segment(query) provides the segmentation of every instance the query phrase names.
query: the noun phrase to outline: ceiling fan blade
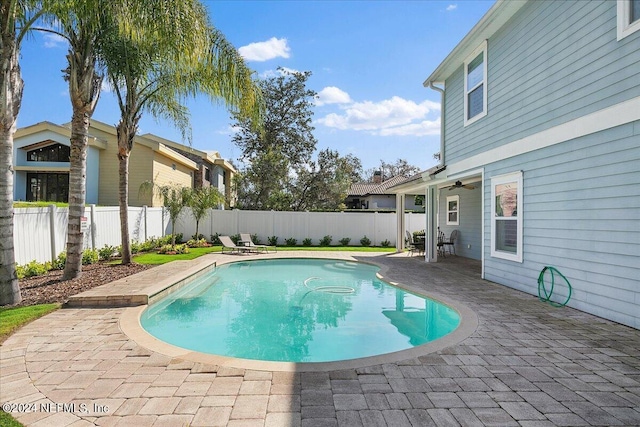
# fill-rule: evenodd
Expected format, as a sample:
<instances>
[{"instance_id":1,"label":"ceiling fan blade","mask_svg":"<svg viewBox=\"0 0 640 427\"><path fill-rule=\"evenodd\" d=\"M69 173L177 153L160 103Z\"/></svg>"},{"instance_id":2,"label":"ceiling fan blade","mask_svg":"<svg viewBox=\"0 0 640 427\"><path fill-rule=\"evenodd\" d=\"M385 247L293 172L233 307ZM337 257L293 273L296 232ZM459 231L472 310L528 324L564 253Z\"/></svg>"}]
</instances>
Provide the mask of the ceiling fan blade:
<instances>
[{"instance_id":1,"label":"ceiling fan blade","mask_svg":"<svg viewBox=\"0 0 640 427\"><path fill-rule=\"evenodd\" d=\"M475 189L475 186L468 184L466 185L461 186L465 188L467 189L471 189L469 190Z\"/></svg>"}]
</instances>

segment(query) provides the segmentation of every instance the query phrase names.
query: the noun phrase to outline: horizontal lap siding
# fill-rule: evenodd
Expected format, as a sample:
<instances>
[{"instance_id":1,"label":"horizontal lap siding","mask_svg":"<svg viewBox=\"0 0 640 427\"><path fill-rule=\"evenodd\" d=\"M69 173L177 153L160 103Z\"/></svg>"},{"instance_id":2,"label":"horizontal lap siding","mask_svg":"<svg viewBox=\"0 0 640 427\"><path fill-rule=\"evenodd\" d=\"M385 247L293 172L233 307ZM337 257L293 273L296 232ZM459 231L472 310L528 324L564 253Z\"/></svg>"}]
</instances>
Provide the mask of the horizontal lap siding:
<instances>
[{"instance_id":1,"label":"horizontal lap siding","mask_svg":"<svg viewBox=\"0 0 640 427\"><path fill-rule=\"evenodd\" d=\"M438 221L440 230L449 238L452 231L457 229L459 232L459 237L455 244L456 255L468 258L481 260L482 229L481 217L482 213L481 200L481 182L473 183L476 188L471 190L469 189L459 189L449 190L445 189L440 191ZM447 196L459 195L459 225L447 225Z\"/></svg>"},{"instance_id":2,"label":"horizontal lap siding","mask_svg":"<svg viewBox=\"0 0 640 427\"><path fill-rule=\"evenodd\" d=\"M640 122L635 122L512 158L486 167L485 204L485 278L533 294L537 294L537 277L544 265L554 266L569 279L574 292L568 305L631 326L640 328L640 206ZM523 170L524 236L524 263L518 263L490 257L491 218L490 177L518 170Z\"/></svg>"},{"instance_id":3,"label":"horizontal lap siding","mask_svg":"<svg viewBox=\"0 0 640 427\"><path fill-rule=\"evenodd\" d=\"M469 126L463 128L463 65L446 81L445 109L447 120L445 132L447 140L445 154L448 165L468 157L636 97L640 96L640 48L640 33L636 33L618 42L616 38L616 3L612 1L560 1L556 2L530 2L513 18L512 22L488 40L488 115Z\"/></svg>"}]
</instances>

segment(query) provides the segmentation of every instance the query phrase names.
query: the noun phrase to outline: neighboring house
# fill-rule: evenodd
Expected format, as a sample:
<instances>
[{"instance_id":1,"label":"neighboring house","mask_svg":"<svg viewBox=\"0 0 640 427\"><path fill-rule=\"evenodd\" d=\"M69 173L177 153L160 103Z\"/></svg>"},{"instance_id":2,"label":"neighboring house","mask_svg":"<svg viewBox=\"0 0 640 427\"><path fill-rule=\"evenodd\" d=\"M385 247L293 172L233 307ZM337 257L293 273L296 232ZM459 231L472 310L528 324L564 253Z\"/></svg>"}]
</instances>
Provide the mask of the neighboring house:
<instances>
[{"instance_id":1,"label":"neighboring house","mask_svg":"<svg viewBox=\"0 0 640 427\"><path fill-rule=\"evenodd\" d=\"M353 183L344 202L348 209L375 210L396 210L396 197L394 193L388 190L391 186L397 185L409 179L400 175L384 180L381 174L377 172L374 175L374 182L370 183ZM423 205L416 205L414 197L405 197L405 210L423 210Z\"/></svg>"},{"instance_id":2,"label":"neighboring house","mask_svg":"<svg viewBox=\"0 0 640 427\"><path fill-rule=\"evenodd\" d=\"M461 232L456 247L458 255L481 260L483 278L536 295L538 291L537 278L544 266L554 266L567 277L573 288L569 306L640 329L640 4L639 0L562 1L498 1L427 79L424 84L441 92L443 104L441 162L436 171L425 172L421 179L394 187L398 200L418 191L425 195L427 206L427 261L437 261L436 243L438 227L448 235L455 228ZM555 282L559 301L568 296L565 284Z\"/></svg>"},{"instance_id":3,"label":"neighboring house","mask_svg":"<svg viewBox=\"0 0 640 427\"><path fill-rule=\"evenodd\" d=\"M184 155L192 148L149 134L135 137L129 161L129 206L162 206L162 201L159 195L140 193L140 187L143 182L152 180L159 185L173 184L191 187L214 184L223 194L229 193L227 182L235 171L232 166L217 156L207 155L197 159L196 153L203 153L195 150L189 155ZM68 201L68 193L70 129L68 125L58 125L48 122L42 122L34 125L18 129L14 137L14 200L40 201ZM86 200L87 204L112 205L117 206L119 184L116 128L92 119L89 131L89 146L87 151ZM193 180L201 170L206 173L209 169L209 180L202 176L197 181Z\"/></svg>"}]
</instances>

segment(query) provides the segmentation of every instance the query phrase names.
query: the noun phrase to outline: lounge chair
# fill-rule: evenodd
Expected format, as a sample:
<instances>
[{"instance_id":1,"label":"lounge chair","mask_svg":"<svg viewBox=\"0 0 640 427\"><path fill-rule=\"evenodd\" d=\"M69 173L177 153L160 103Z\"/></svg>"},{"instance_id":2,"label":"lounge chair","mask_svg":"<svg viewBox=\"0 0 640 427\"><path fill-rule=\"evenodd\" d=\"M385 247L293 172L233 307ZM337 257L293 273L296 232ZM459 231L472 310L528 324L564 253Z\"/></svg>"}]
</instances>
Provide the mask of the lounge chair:
<instances>
[{"instance_id":1,"label":"lounge chair","mask_svg":"<svg viewBox=\"0 0 640 427\"><path fill-rule=\"evenodd\" d=\"M246 246L239 246L235 245L229 236L219 236L219 239L222 244L222 251L223 255L225 252L225 248L231 250L227 253L243 253L249 250Z\"/></svg>"},{"instance_id":2,"label":"lounge chair","mask_svg":"<svg viewBox=\"0 0 640 427\"><path fill-rule=\"evenodd\" d=\"M269 252L269 247L265 245L263 245L255 244L252 240L251 235L247 233L242 233L240 234L241 238L240 240L244 246L245 247L249 247L251 251L252 250L255 250L256 252L263 251L267 253ZM275 253L277 251L275 247L275 245L273 248Z\"/></svg>"}]
</instances>

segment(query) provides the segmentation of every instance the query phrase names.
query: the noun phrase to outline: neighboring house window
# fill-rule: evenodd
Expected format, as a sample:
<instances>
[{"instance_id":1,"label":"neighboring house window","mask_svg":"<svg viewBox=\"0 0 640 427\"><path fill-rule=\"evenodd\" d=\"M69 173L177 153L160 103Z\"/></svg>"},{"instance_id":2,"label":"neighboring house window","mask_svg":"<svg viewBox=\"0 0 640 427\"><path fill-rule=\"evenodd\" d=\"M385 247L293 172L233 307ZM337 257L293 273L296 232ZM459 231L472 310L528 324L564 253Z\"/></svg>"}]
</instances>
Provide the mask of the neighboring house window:
<instances>
[{"instance_id":1,"label":"neighboring house window","mask_svg":"<svg viewBox=\"0 0 640 427\"><path fill-rule=\"evenodd\" d=\"M468 58L464 63L464 126L468 125L487 115L487 43L485 40Z\"/></svg>"},{"instance_id":2,"label":"neighboring house window","mask_svg":"<svg viewBox=\"0 0 640 427\"><path fill-rule=\"evenodd\" d=\"M207 167L205 167L205 180L210 183L211 181L211 173L209 168Z\"/></svg>"},{"instance_id":3,"label":"neighboring house window","mask_svg":"<svg viewBox=\"0 0 640 427\"><path fill-rule=\"evenodd\" d=\"M491 256L519 262L523 260L522 246L523 236L523 213L522 209L523 199L523 186L522 171L491 178L491 216L492 220L491 227Z\"/></svg>"},{"instance_id":4,"label":"neighboring house window","mask_svg":"<svg viewBox=\"0 0 640 427\"><path fill-rule=\"evenodd\" d=\"M617 0L617 40L620 40L635 32L640 30L640 0Z\"/></svg>"},{"instance_id":5,"label":"neighboring house window","mask_svg":"<svg viewBox=\"0 0 640 427\"><path fill-rule=\"evenodd\" d=\"M459 195L455 195L453 196L447 196L446 200L447 202L447 218L446 225L459 225Z\"/></svg>"},{"instance_id":6,"label":"neighboring house window","mask_svg":"<svg viewBox=\"0 0 640 427\"><path fill-rule=\"evenodd\" d=\"M26 201L32 201L68 202L69 175L65 173L27 173L27 182Z\"/></svg>"},{"instance_id":7,"label":"neighboring house window","mask_svg":"<svg viewBox=\"0 0 640 427\"><path fill-rule=\"evenodd\" d=\"M27 161L46 162L70 162L70 147L65 145L59 144L55 144L44 147L38 148L33 150L27 151Z\"/></svg>"}]
</instances>

